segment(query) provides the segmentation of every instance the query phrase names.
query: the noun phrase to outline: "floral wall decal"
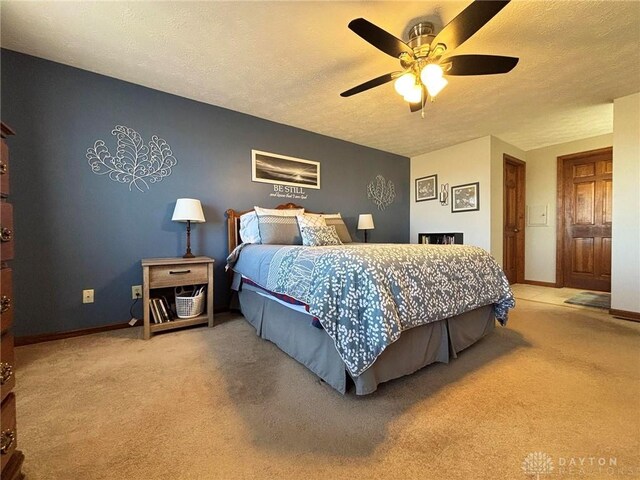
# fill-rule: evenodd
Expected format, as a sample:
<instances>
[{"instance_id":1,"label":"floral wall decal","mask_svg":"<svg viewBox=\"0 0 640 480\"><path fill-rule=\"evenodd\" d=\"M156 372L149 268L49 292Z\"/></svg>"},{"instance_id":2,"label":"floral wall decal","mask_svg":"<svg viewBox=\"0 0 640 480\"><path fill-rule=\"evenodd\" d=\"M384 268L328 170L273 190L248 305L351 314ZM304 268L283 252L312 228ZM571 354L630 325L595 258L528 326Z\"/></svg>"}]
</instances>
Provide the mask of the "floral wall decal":
<instances>
[{"instance_id":1,"label":"floral wall decal","mask_svg":"<svg viewBox=\"0 0 640 480\"><path fill-rule=\"evenodd\" d=\"M369 183L367 191L368 193L368 197L376 206L377 204L379 210L383 210L394 201L395 195L395 188L393 182L389 181L387 182L383 175L378 175Z\"/></svg>"},{"instance_id":2,"label":"floral wall decal","mask_svg":"<svg viewBox=\"0 0 640 480\"><path fill-rule=\"evenodd\" d=\"M141 192L149 189L151 184L159 182L172 173L172 169L177 163L169 144L163 139L153 135L146 146L140 134L131 128L117 124L111 132L117 139L117 148L115 156L112 156L103 140L97 140L92 148L87 149L86 156L93 172L99 175L107 175L112 180L124 184L128 183L130 192L134 186Z\"/></svg>"}]
</instances>

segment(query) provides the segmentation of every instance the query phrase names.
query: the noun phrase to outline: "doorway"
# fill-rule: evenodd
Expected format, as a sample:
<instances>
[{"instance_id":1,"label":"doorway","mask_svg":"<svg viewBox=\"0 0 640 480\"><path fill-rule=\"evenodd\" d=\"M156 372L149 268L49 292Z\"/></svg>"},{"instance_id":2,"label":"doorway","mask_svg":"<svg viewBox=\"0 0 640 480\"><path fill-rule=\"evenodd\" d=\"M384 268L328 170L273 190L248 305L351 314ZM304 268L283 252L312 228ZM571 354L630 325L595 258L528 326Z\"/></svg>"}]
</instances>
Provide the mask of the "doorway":
<instances>
[{"instance_id":1,"label":"doorway","mask_svg":"<svg viewBox=\"0 0 640 480\"><path fill-rule=\"evenodd\" d=\"M525 209L525 197L526 163L504 153L503 158L504 207L503 222L503 268L510 284L524 282L525 260L525 231L524 227Z\"/></svg>"},{"instance_id":2,"label":"doorway","mask_svg":"<svg viewBox=\"0 0 640 480\"><path fill-rule=\"evenodd\" d=\"M556 281L558 287L568 287L611 292L611 242L612 220L612 147L605 148L558 157L557 169L558 175L558 209Z\"/></svg>"}]
</instances>

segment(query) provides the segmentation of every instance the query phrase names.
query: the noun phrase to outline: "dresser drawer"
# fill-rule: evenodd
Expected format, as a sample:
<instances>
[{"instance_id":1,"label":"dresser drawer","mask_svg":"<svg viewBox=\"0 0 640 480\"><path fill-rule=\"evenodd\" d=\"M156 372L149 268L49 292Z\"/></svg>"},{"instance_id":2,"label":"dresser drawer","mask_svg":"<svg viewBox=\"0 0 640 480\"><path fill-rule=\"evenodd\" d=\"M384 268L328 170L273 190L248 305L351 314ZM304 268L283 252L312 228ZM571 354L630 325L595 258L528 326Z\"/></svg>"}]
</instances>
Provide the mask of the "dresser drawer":
<instances>
[{"instance_id":1,"label":"dresser drawer","mask_svg":"<svg viewBox=\"0 0 640 480\"><path fill-rule=\"evenodd\" d=\"M204 284L208 282L208 269L207 264L187 264L172 266L149 266L149 288L155 288L200 284Z\"/></svg>"},{"instance_id":2,"label":"dresser drawer","mask_svg":"<svg viewBox=\"0 0 640 480\"><path fill-rule=\"evenodd\" d=\"M13 300L12 275L12 270L9 268L4 268L0 270L0 316L1 326L0 331L3 332L12 326L13 320L14 305Z\"/></svg>"},{"instance_id":3,"label":"dresser drawer","mask_svg":"<svg viewBox=\"0 0 640 480\"><path fill-rule=\"evenodd\" d=\"M1 260L5 261L13 259L14 253L13 226L13 209L11 204L2 202L4 203L0 203L0 256Z\"/></svg>"},{"instance_id":4,"label":"dresser drawer","mask_svg":"<svg viewBox=\"0 0 640 480\"><path fill-rule=\"evenodd\" d=\"M16 433L16 412L15 395L11 392L1 404L0 422L1 426L0 431L0 448L1 468L3 469L9 460L16 447L17 442Z\"/></svg>"},{"instance_id":5,"label":"dresser drawer","mask_svg":"<svg viewBox=\"0 0 640 480\"><path fill-rule=\"evenodd\" d=\"M8 196L9 192L9 150L7 145L4 139L1 140L0 155L0 195L4 197Z\"/></svg>"},{"instance_id":6,"label":"dresser drawer","mask_svg":"<svg viewBox=\"0 0 640 480\"><path fill-rule=\"evenodd\" d=\"M7 332L1 336L0 351L0 393L1 400L4 400L13 388L15 384L15 371L14 348L14 339L11 333Z\"/></svg>"}]
</instances>

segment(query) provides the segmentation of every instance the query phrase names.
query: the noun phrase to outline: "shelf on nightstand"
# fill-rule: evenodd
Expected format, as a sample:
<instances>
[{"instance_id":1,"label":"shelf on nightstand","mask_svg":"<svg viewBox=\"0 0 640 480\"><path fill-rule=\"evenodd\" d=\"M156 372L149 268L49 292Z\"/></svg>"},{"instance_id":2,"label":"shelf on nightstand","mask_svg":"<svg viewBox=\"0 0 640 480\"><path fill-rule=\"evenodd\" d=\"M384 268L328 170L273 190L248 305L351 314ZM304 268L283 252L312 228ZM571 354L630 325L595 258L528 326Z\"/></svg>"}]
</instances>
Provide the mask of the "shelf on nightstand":
<instances>
[{"instance_id":1,"label":"shelf on nightstand","mask_svg":"<svg viewBox=\"0 0 640 480\"><path fill-rule=\"evenodd\" d=\"M211 328L213 324L213 304L214 288L213 269L214 261L211 257L200 256L188 259L182 258L157 258L143 259L141 263L143 270L143 299L144 321L144 338L149 339L153 333L202 324L208 324ZM153 291L181 286L203 284L207 286L207 301L204 314L192 318L176 319L161 323L152 323L150 316L150 298Z\"/></svg>"},{"instance_id":2,"label":"shelf on nightstand","mask_svg":"<svg viewBox=\"0 0 640 480\"><path fill-rule=\"evenodd\" d=\"M209 317L208 313L206 313L193 318L184 319L178 318L170 321L157 324L151 323L150 328L151 332L155 332L169 330L176 328L184 327L201 324L205 324L209 322Z\"/></svg>"}]
</instances>

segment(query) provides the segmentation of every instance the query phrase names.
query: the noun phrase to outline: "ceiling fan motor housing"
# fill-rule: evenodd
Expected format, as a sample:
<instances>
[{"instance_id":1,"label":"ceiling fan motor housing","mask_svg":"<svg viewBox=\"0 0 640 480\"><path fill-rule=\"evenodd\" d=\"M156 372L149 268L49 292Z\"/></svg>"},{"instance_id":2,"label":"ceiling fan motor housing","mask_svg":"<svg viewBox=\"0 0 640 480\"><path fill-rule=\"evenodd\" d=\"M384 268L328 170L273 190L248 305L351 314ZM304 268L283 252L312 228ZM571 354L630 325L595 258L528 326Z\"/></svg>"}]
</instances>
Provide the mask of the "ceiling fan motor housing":
<instances>
[{"instance_id":1,"label":"ceiling fan motor housing","mask_svg":"<svg viewBox=\"0 0 640 480\"><path fill-rule=\"evenodd\" d=\"M433 23L429 22L420 22L409 29L409 40L407 43L414 51L416 57L423 57L428 55L431 44L435 37Z\"/></svg>"}]
</instances>

